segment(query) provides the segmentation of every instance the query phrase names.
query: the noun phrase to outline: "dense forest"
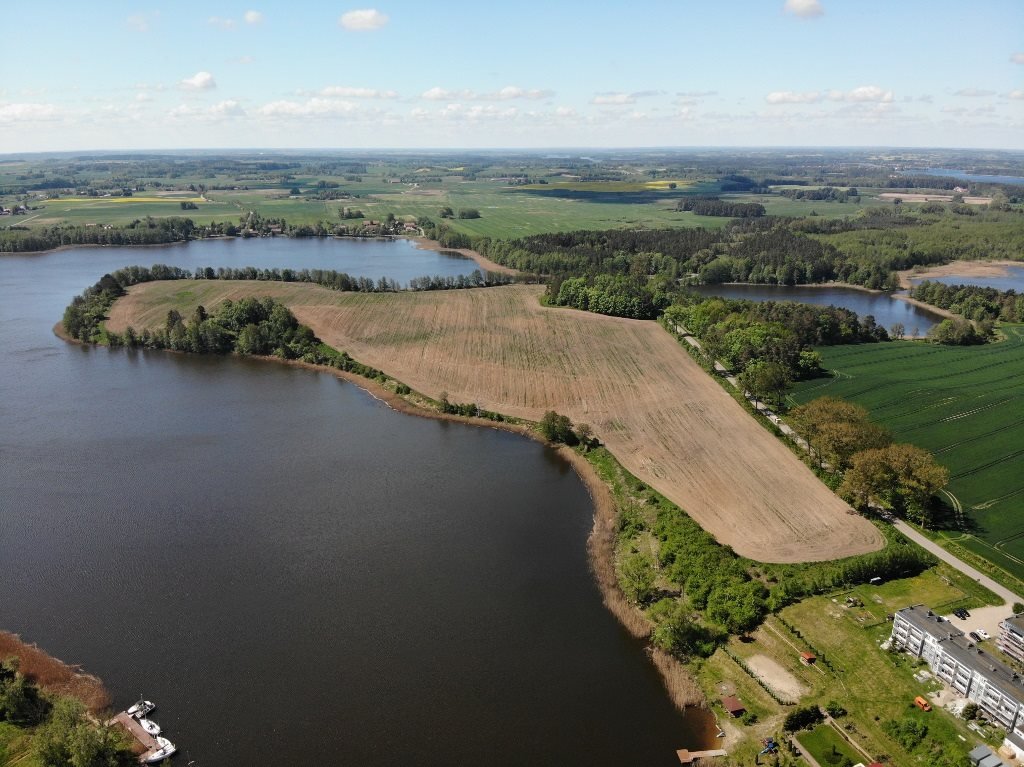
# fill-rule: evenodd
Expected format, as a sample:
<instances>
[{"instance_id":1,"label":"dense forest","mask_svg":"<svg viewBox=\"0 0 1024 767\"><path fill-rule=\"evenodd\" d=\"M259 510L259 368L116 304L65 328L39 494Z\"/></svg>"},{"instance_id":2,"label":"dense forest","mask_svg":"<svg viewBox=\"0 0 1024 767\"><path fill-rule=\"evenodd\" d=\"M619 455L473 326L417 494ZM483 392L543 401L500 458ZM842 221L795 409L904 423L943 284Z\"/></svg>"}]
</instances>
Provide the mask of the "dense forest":
<instances>
[{"instance_id":1,"label":"dense forest","mask_svg":"<svg viewBox=\"0 0 1024 767\"><path fill-rule=\"evenodd\" d=\"M1000 291L994 288L971 285L947 285L937 281L924 280L910 289L910 296L918 300L949 311L976 322L991 322L997 320L1009 322L1018 322L1024 319L1024 295L1018 293L1014 290Z\"/></svg>"},{"instance_id":2,"label":"dense forest","mask_svg":"<svg viewBox=\"0 0 1024 767\"><path fill-rule=\"evenodd\" d=\"M744 203L728 200L723 200L717 197L689 197L679 201L676 206L676 210L683 211L692 211L695 215L727 217L732 218L749 218L760 217L765 214L765 207L758 203Z\"/></svg>"}]
</instances>

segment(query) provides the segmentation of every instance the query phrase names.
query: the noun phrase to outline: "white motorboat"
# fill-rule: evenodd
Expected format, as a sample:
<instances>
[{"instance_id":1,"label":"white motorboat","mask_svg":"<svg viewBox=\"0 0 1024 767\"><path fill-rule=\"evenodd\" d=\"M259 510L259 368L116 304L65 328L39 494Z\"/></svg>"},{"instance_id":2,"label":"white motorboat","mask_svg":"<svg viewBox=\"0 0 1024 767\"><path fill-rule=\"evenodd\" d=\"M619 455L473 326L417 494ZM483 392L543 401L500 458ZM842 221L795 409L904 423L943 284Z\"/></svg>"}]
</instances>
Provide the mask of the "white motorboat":
<instances>
[{"instance_id":1,"label":"white motorboat","mask_svg":"<svg viewBox=\"0 0 1024 767\"><path fill-rule=\"evenodd\" d=\"M138 718L143 717L155 710L156 705L150 701L140 698L140 700L127 709L127 713L131 716Z\"/></svg>"},{"instance_id":2,"label":"white motorboat","mask_svg":"<svg viewBox=\"0 0 1024 767\"><path fill-rule=\"evenodd\" d=\"M160 726L155 722L146 718L139 718L138 723L149 735L156 736L160 734L161 730Z\"/></svg>"},{"instance_id":3,"label":"white motorboat","mask_svg":"<svg viewBox=\"0 0 1024 767\"><path fill-rule=\"evenodd\" d=\"M144 763L149 764L154 764L170 757L176 752L176 748L174 744L166 738L161 736L156 738L159 748L144 759Z\"/></svg>"}]
</instances>

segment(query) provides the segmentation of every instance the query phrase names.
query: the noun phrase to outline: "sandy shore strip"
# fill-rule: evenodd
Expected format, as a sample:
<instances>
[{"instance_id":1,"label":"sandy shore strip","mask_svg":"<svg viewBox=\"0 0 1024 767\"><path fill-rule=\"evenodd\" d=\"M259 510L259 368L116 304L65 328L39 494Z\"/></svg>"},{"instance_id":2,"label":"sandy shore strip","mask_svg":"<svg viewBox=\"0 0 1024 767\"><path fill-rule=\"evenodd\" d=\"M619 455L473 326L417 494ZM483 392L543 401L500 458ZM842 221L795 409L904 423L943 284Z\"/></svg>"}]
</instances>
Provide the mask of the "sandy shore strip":
<instances>
[{"instance_id":1,"label":"sandy shore strip","mask_svg":"<svg viewBox=\"0 0 1024 767\"><path fill-rule=\"evenodd\" d=\"M466 248L459 249L444 247L439 242L423 237L414 237L410 239L415 242L420 249L442 252L452 252L473 260L485 271L511 275L516 275L520 274L517 270L498 264L474 250Z\"/></svg>"},{"instance_id":2,"label":"sandy shore strip","mask_svg":"<svg viewBox=\"0 0 1024 767\"><path fill-rule=\"evenodd\" d=\"M898 272L901 287L908 288L913 287L913 281L918 281L940 277L993 277L998 278L1010 276L1010 267L1024 268L1024 261L999 260L985 261L968 261L960 260L945 264L927 267L918 266Z\"/></svg>"}]
</instances>

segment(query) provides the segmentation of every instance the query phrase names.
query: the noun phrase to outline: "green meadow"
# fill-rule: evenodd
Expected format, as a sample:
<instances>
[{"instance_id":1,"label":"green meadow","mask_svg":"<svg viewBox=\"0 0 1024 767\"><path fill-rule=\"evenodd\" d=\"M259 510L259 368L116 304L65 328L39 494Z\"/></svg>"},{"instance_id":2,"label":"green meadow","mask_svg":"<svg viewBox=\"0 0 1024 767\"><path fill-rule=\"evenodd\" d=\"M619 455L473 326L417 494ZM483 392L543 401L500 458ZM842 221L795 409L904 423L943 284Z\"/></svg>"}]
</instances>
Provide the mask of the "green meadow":
<instances>
[{"instance_id":1,"label":"green meadow","mask_svg":"<svg viewBox=\"0 0 1024 767\"><path fill-rule=\"evenodd\" d=\"M819 348L832 377L800 383L790 397L795 405L823 395L837 396L864 406L874 420L890 429L897 441L912 443L932 451L949 472L950 480L945 499L948 507L939 541L974 553L1024 581L1024 410L1024 325L1005 325L1000 328L1006 340L976 347L952 347L909 341L857 346Z\"/></svg>"}]
</instances>

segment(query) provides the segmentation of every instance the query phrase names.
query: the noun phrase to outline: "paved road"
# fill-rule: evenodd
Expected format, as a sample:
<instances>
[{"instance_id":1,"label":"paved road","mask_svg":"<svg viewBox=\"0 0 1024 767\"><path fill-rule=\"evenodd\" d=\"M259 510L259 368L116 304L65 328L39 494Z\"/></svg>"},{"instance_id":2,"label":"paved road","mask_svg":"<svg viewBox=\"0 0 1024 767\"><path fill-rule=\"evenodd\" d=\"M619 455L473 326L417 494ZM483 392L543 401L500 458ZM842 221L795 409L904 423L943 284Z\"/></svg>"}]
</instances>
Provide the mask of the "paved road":
<instances>
[{"instance_id":1,"label":"paved road","mask_svg":"<svg viewBox=\"0 0 1024 767\"><path fill-rule=\"evenodd\" d=\"M1021 597L951 554L940 546L915 530L909 525L902 521L895 521L894 525L902 534L927 550L938 558L989 589L1003 599L1009 605L1015 602L1024 602L1024 598Z\"/></svg>"}]
</instances>

